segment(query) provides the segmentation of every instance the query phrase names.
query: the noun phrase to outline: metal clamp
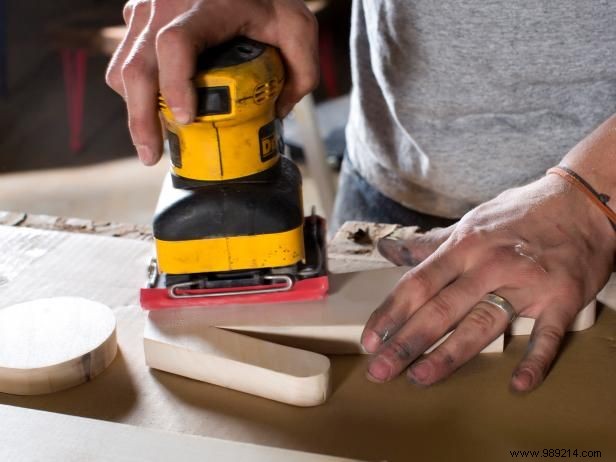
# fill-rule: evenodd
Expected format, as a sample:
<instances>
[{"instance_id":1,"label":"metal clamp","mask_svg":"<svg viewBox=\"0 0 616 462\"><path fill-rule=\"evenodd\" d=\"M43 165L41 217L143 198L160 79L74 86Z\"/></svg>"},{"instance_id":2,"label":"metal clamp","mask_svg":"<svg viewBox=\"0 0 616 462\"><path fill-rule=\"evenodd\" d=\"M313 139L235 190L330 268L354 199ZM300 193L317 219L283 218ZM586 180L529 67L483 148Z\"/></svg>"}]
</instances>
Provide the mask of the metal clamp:
<instances>
[{"instance_id":1,"label":"metal clamp","mask_svg":"<svg viewBox=\"0 0 616 462\"><path fill-rule=\"evenodd\" d=\"M239 295L246 295L259 294L290 291L293 287L295 282L294 278L288 275L265 275L264 279L272 282L272 284L284 284L284 286L267 289L241 290L206 293L202 292L195 294L186 294L178 293L179 289L190 290L192 286L194 286L196 282L192 281L188 282L180 283L173 285L168 288L168 293L170 297L175 299L192 298L215 297Z\"/></svg>"}]
</instances>

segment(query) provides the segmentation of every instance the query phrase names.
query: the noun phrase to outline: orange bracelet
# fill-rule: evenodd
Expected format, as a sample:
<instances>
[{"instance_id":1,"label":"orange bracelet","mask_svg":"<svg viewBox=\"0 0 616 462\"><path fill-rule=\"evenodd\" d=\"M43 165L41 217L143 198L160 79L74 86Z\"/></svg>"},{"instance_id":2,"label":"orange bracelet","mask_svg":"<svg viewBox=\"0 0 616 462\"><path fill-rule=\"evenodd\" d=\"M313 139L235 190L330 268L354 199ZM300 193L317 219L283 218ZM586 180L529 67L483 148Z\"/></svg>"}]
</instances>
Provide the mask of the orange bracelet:
<instances>
[{"instance_id":1,"label":"orange bracelet","mask_svg":"<svg viewBox=\"0 0 616 462\"><path fill-rule=\"evenodd\" d=\"M559 165L548 170L545 174L555 174L563 178L587 196L607 217L616 232L616 212L607 205L610 199L609 195L599 193L587 182L580 176L572 170L565 166Z\"/></svg>"}]
</instances>

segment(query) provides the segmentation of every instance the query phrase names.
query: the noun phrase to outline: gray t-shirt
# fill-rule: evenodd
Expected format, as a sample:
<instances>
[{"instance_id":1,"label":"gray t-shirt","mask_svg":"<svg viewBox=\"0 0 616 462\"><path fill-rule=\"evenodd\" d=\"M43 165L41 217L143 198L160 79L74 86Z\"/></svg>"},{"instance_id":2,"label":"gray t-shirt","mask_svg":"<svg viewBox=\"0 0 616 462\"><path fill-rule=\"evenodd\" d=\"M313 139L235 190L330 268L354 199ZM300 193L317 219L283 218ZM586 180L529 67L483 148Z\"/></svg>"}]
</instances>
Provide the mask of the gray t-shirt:
<instances>
[{"instance_id":1,"label":"gray t-shirt","mask_svg":"<svg viewBox=\"0 0 616 462\"><path fill-rule=\"evenodd\" d=\"M455 218L506 189L527 183L543 175L546 169L556 164L575 144L616 111L616 0L355 0L351 42L354 85L347 135L350 160L365 179L385 195L415 210L441 216Z\"/></svg>"}]
</instances>

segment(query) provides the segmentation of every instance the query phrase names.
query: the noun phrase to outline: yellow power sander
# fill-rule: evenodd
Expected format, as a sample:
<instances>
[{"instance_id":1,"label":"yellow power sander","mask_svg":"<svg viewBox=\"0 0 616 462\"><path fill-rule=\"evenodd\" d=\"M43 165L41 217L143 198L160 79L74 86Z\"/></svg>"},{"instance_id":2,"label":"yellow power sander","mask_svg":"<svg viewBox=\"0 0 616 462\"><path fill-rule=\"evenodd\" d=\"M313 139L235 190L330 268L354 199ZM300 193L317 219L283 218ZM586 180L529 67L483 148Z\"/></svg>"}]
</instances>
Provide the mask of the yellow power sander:
<instances>
[{"instance_id":1,"label":"yellow power sander","mask_svg":"<svg viewBox=\"0 0 616 462\"><path fill-rule=\"evenodd\" d=\"M149 270L148 286L141 291L141 305L145 310L236 303L265 303L319 299L327 295L328 285L324 219L314 214L304 217L302 202L302 181L298 167L283 155L282 122L276 117L275 104L284 83L284 68L278 49L244 38L239 38L207 50L199 56L194 80L197 97L196 121L187 125L177 123L162 97L160 105L169 144L172 165L170 190L162 193L153 224L156 253Z\"/></svg>"}]
</instances>

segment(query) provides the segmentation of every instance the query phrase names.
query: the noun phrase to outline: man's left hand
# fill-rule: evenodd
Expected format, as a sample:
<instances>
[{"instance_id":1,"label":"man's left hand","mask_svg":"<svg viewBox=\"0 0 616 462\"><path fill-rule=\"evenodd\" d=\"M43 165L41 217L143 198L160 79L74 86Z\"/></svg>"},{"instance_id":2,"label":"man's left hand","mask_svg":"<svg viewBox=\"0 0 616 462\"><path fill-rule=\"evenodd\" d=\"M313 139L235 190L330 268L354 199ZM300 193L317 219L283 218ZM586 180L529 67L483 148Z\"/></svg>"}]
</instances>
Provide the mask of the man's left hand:
<instances>
[{"instance_id":1,"label":"man's left hand","mask_svg":"<svg viewBox=\"0 0 616 462\"><path fill-rule=\"evenodd\" d=\"M510 190L471 211L452 227L432 231L405 242L383 242L380 247L385 255L396 263L414 266L399 282L391 294L369 319L362 336L362 344L366 351L374 354L368 366L368 378L383 383L405 371L413 383L426 386L444 379L476 355L506 329L509 320L505 311L481 301L488 293L495 293L510 302L517 314L537 319L527 351L513 373L511 388L516 391L531 391L543 381L558 351L566 331L578 312L591 301L607 281L613 268L616 237L607 219L578 191L553 174L524 187ZM453 333L430 354L422 356L435 342L454 329Z\"/></svg>"}]
</instances>

